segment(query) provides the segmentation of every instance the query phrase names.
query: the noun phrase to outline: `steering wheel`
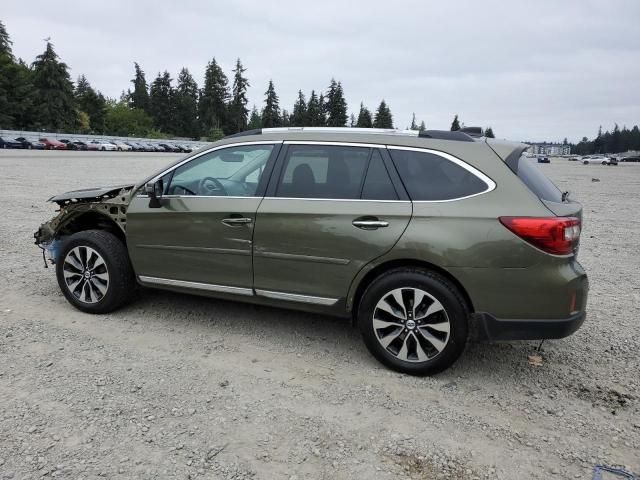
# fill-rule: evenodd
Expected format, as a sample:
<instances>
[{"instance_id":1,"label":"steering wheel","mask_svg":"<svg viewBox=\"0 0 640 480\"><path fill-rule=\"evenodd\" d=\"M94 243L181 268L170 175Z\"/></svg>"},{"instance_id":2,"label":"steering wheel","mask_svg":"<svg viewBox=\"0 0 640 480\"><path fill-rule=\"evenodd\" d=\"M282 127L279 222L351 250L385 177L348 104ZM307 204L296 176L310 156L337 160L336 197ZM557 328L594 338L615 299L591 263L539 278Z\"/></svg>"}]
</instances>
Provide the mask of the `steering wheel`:
<instances>
[{"instance_id":1,"label":"steering wheel","mask_svg":"<svg viewBox=\"0 0 640 480\"><path fill-rule=\"evenodd\" d=\"M217 179L213 177L205 177L201 179L198 185L198 189L201 194L208 195L223 196L227 196L227 193L222 183Z\"/></svg>"}]
</instances>

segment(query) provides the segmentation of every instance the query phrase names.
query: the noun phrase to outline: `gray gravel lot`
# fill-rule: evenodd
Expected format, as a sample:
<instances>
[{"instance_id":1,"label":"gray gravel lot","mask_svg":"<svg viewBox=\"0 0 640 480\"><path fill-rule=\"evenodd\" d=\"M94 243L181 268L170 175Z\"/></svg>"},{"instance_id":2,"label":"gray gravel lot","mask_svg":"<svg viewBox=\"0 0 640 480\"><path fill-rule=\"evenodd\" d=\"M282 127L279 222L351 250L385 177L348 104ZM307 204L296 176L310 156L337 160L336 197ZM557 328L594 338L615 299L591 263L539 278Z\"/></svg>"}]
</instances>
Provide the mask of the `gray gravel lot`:
<instances>
[{"instance_id":1,"label":"gray gravel lot","mask_svg":"<svg viewBox=\"0 0 640 480\"><path fill-rule=\"evenodd\" d=\"M0 478L194 478L255 479L540 478L590 478L595 463L620 464L640 474L640 194L640 165L586 166L557 159L541 167L562 188L584 203L585 219L580 258L591 278L587 323L568 339L544 342L542 367L529 366L527 358L538 345L534 342L470 345L456 366L434 378L414 378L385 370L367 353L356 331L340 319L149 290L126 309L102 317L74 311L58 290L53 269L46 270L31 234L54 213L54 205L44 202L51 195L76 188L138 180L176 158L173 154L0 151L1 200L0 236Z\"/></svg>"}]
</instances>

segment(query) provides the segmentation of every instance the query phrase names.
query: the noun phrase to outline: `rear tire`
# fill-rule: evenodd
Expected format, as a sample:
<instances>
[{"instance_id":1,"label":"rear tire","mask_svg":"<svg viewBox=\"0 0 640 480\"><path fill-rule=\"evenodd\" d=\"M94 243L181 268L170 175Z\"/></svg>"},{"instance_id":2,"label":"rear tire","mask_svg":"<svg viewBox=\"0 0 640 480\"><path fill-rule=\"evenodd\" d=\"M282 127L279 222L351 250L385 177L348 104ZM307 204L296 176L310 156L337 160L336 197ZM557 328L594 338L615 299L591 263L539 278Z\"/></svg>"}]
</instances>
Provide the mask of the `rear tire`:
<instances>
[{"instance_id":1,"label":"rear tire","mask_svg":"<svg viewBox=\"0 0 640 480\"><path fill-rule=\"evenodd\" d=\"M463 352L467 339L469 310L461 293L448 279L432 271L416 268L398 268L382 274L367 287L359 302L357 320L367 349L383 364L394 370L412 375L431 375L443 371L453 364Z\"/></svg>"},{"instance_id":2,"label":"rear tire","mask_svg":"<svg viewBox=\"0 0 640 480\"><path fill-rule=\"evenodd\" d=\"M63 245L56 263L56 274L59 286L68 301L76 308L86 313L99 314L114 311L130 301L135 291L136 285L134 274L125 245L114 235L106 231L98 230L87 230L70 235Z\"/></svg>"},{"instance_id":3,"label":"rear tire","mask_svg":"<svg viewBox=\"0 0 640 480\"><path fill-rule=\"evenodd\" d=\"M588 165L590 163L587 161L583 161L584 166L585 165Z\"/></svg>"}]
</instances>

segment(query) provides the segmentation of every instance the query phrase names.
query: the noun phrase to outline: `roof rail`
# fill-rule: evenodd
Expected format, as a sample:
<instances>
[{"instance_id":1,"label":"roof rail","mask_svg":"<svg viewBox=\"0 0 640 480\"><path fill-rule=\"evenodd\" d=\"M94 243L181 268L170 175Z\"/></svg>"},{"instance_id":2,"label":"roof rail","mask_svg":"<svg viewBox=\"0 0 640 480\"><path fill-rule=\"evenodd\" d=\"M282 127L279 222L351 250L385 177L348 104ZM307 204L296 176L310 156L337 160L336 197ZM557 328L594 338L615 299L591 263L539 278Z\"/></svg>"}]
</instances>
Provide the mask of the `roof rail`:
<instances>
[{"instance_id":1,"label":"roof rail","mask_svg":"<svg viewBox=\"0 0 640 480\"><path fill-rule=\"evenodd\" d=\"M461 131L428 130L424 131L391 129L373 128L337 127L277 127L275 128L266 128L249 130L226 136L225 138L231 138L250 135L256 135L274 133L312 132L321 133L338 133L355 134L378 135L405 136L438 139L442 140L461 141L469 142L475 140L468 134Z\"/></svg>"}]
</instances>

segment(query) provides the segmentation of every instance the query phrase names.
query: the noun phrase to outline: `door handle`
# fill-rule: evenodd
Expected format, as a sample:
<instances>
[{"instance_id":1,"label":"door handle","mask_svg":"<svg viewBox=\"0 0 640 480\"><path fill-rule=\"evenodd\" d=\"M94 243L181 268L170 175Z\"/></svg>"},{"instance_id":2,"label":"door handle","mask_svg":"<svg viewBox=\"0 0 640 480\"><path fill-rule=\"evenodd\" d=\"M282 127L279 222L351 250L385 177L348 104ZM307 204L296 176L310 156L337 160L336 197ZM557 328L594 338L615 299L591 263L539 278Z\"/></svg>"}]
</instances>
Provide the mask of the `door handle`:
<instances>
[{"instance_id":1,"label":"door handle","mask_svg":"<svg viewBox=\"0 0 640 480\"><path fill-rule=\"evenodd\" d=\"M252 223L252 219L251 218L243 217L232 217L230 218L226 218L222 220L222 223L228 226L239 226L248 224Z\"/></svg>"},{"instance_id":2,"label":"door handle","mask_svg":"<svg viewBox=\"0 0 640 480\"><path fill-rule=\"evenodd\" d=\"M351 223L356 227L365 230L374 230L380 228L384 228L389 226L389 222L375 219L369 220L355 220Z\"/></svg>"}]
</instances>

